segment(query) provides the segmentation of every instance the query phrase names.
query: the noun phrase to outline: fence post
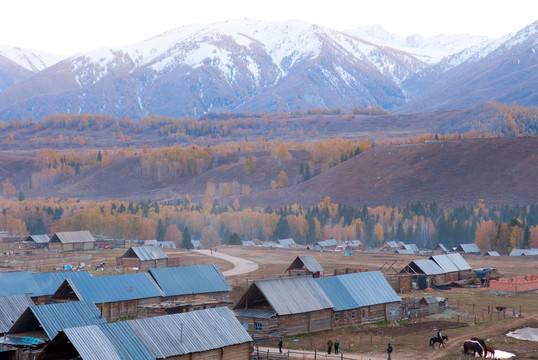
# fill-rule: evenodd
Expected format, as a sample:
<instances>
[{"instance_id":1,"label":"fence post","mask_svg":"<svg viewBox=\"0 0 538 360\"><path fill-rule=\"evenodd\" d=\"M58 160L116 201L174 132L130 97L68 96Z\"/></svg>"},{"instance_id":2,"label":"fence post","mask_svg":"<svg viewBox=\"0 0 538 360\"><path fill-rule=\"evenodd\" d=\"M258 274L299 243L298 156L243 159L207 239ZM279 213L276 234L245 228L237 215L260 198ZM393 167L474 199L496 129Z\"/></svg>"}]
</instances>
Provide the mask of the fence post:
<instances>
[{"instance_id":1,"label":"fence post","mask_svg":"<svg viewBox=\"0 0 538 360\"><path fill-rule=\"evenodd\" d=\"M381 342L383 345L384 341L384 331L382 328L381 335Z\"/></svg>"},{"instance_id":2,"label":"fence post","mask_svg":"<svg viewBox=\"0 0 538 360\"><path fill-rule=\"evenodd\" d=\"M522 313L521 308L521 303L519 306L519 315L521 318Z\"/></svg>"},{"instance_id":3,"label":"fence post","mask_svg":"<svg viewBox=\"0 0 538 360\"><path fill-rule=\"evenodd\" d=\"M374 333L370 332L370 345L374 344L373 343L373 334Z\"/></svg>"},{"instance_id":4,"label":"fence post","mask_svg":"<svg viewBox=\"0 0 538 360\"><path fill-rule=\"evenodd\" d=\"M317 358L317 351L315 348L314 353L314 360L318 359Z\"/></svg>"}]
</instances>

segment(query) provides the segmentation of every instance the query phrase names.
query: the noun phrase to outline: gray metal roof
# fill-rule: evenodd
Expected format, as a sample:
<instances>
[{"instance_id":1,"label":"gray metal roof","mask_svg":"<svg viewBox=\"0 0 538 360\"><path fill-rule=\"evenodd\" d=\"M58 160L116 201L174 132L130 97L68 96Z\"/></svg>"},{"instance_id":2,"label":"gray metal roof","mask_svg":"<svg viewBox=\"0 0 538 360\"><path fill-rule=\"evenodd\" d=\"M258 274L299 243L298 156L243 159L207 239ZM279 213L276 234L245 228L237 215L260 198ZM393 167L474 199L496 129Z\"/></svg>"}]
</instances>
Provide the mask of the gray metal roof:
<instances>
[{"instance_id":1,"label":"gray metal roof","mask_svg":"<svg viewBox=\"0 0 538 360\"><path fill-rule=\"evenodd\" d=\"M296 244L294 240L291 238L287 238L289 239L279 239L278 242L280 247L285 248L289 248L290 245L294 245Z\"/></svg>"},{"instance_id":2,"label":"gray metal roof","mask_svg":"<svg viewBox=\"0 0 538 360\"><path fill-rule=\"evenodd\" d=\"M163 358L211 350L252 341L250 336L228 308L224 307L215 308L184 313L127 321L128 325L137 335L142 342L156 358Z\"/></svg>"},{"instance_id":3,"label":"gray metal roof","mask_svg":"<svg viewBox=\"0 0 538 360\"><path fill-rule=\"evenodd\" d=\"M32 241L36 243L44 244L45 243L49 243L50 239L47 234L42 234L40 235L31 235L26 238L26 241Z\"/></svg>"},{"instance_id":4,"label":"gray metal roof","mask_svg":"<svg viewBox=\"0 0 538 360\"><path fill-rule=\"evenodd\" d=\"M58 232L54 234L50 241L51 242L60 242L63 244L72 243L95 242L94 238L89 231L74 231L72 232Z\"/></svg>"},{"instance_id":5,"label":"gray metal roof","mask_svg":"<svg viewBox=\"0 0 538 360\"><path fill-rule=\"evenodd\" d=\"M319 272L323 272L325 270L324 269L315 258L313 255L302 255L297 257L300 259L300 260L309 271L313 273Z\"/></svg>"},{"instance_id":6,"label":"gray metal roof","mask_svg":"<svg viewBox=\"0 0 538 360\"><path fill-rule=\"evenodd\" d=\"M410 249L398 249L394 251L396 252L395 253L399 254L410 255L414 255L415 253L415 251Z\"/></svg>"},{"instance_id":7,"label":"gray metal roof","mask_svg":"<svg viewBox=\"0 0 538 360\"><path fill-rule=\"evenodd\" d=\"M32 331L39 325L43 328L49 339L54 338L59 331L66 328L102 323L106 322L94 304L89 302L82 302L78 301L76 302L59 303L44 305L35 305L28 308L26 310L13 325L8 332L11 334Z\"/></svg>"},{"instance_id":8,"label":"gray metal roof","mask_svg":"<svg viewBox=\"0 0 538 360\"><path fill-rule=\"evenodd\" d=\"M448 250L444 245L440 243L440 245L439 243L435 249L439 248L440 249L445 252L448 252Z\"/></svg>"},{"instance_id":9,"label":"gray metal roof","mask_svg":"<svg viewBox=\"0 0 538 360\"><path fill-rule=\"evenodd\" d=\"M404 244L404 248L407 250L411 250L415 252L419 252L420 251L417 245L415 244Z\"/></svg>"},{"instance_id":10,"label":"gray metal roof","mask_svg":"<svg viewBox=\"0 0 538 360\"><path fill-rule=\"evenodd\" d=\"M329 299L312 277L304 277L280 278L255 281L253 285L257 287L275 311L280 315L286 315L317 311L334 307Z\"/></svg>"},{"instance_id":11,"label":"gray metal roof","mask_svg":"<svg viewBox=\"0 0 538 360\"><path fill-rule=\"evenodd\" d=\"M168 257L164 252L159 246L144 246L142 247L132 247L127 250L122 257L136 257L143 261L154 260L167 259Z\"/></svg>"},{"instance_id":12,"label":"gray metal roof","mask_svg":"<svg viewBox=\"0 0 538 360\"><path fill-rule=\"evenodd\" d=\"M317 283L334 305L334 311L341 311L360 308L361 307L394 302L400 302L401 300L380 271L373 271L369 272L365 272L334 276L315 279Z\"/></svg>"},{"instance_id":13,"label":"gray metal roof","mask_svg":"<svg viewBox=\"0 0 538 360\"><path fill-rule=\"evenodd\" d=\"M462 251L466 253L481 253L481 251L479 247L474 243L470 243L466 244L460 244L457 249L458 251Z\"/></svg>"},{"instance_id":14,"label":"gray metal roof","mask_svg":"<svg viewBox=\"0 0 538 360\"><path fill-rule=\"evenodd\" d=\"M149 269L150 274L166 296L174 296L181 295L231 291L232 289L228 282L216 264L207 265L189 266Z\"/></svg>"},{"instance_id":15,"label":"gray metal roof","mask_svg":"<svg viewBox=\"0 0 538 360\"><path fill-rule=\"evenodd\" d=\"M132 357L122 357L112 342L102 330L101 326L95 325L89 325L91 326L86 326L64 329L63 331L80 356L84 360L122 360L126 359L141 360L145 360L156 359L153 357L142 358L134 356ZM63 334L58 334L53 340L51 344L45 348L43 353L46 354L49 347L55 344L62 335Z\"/></svg>"},{"instance_id":16,"label":"gray metal roof","mask_svg":"<svg viewBox=\"0 0 538 360\"><path fill-rule=\"evenodd\" d=\"M485 255L490 256L502 256L496 251L489 251L485 253Z\"/></svg>"},{"instance_id":17,"label":"gray metal roof","mask_svg":"<svg viewBox=\"0 0 538 360\"><path fill-rule=\"evenodd\" d=\"M78 352L83 360L140 360L159 359L206 351L244 343L251 342L251 338L243 327L227 307L216 308L163 316L112 323L94 325L65 329L64 332Z\"/></svg>"},{"instance_id":18,"label":"gray metal roof","mask_svg":"<svg viewBox=\"0 0 538 360\"><path fill-rule=\"evenodd\" d=\"M432 260L436 262L445 272L449 273L453 272L457 272L460 270L459 269L453 261L446 255L436 255L429 258Z\"/></svg>"},{"instance_id":19,"label":"gray metal roof","mask_svg":"<svg viewBox=\"0 0 538 360\"><path fill-rule=\"evenodd\" d=\"M20 294L28 294L31 296L36 296L33 294L39 294L41 291L38 285L34 279L32 273L28 271L21 272L14 272L0 273L0 296L4 296Z\"/></svg>"},{"instance_id":20,"label":"gray metal roof","mask_svg":"<svg viewBox=\"0 0 538 360\"><path fill-rule=\"evenodd\" d=\"M101 276L86 278L67 279L66 280L80 300L92 301L95 303L122 301L165 296L150 276L146 273L133 274Z\"/></svg>"},{"instance_id":21,"label":"gray metal roof","mask_svg":"<svg viewBox=\"0 0 538 360\"><path fill-rule=\"evenodd\" d=\"M263 318L268 319L278 314L274 311L269 310L251 309L237 309L232 311L234 312L236 317L240 317L259 318Z\"/></svg>"},{"instance_id":22,"label":"gray metal roof","mask_svg":"<svg viewBox=\"0 0 538 360\"><path fill-rule=\"evenodd\" d=\"M465 271L473 269L471 267L463 257L458 253L453 253L445 255L455 264L459 271Z\"/></svg>"},{"instance_id":23,"label":"gray metal roof","mask_svg":"<svg viewBox=\"0 0 538 360\"><path fill-rule=\"evenodd\" d=\"M520 256L524 255L528 256L533 255L538 255L538 248L532 248L530 249L512 249L512 250L509 255L510 256Z\"/></svg>"},{"instance_id":24,"label":"gray metal roof","mask_svg":"<svg viewBox=\"0 0 538 360\"><path fill-rule=\"evenodd\" d=\"M447 273L437 264L437 263L432 260L414 260L413 262L424 274L429 275L438 275Z\"/></svg>"},{"instance_id":25,"label":"gray metal roof","mask_svg":"<svg viewBox=\"0 0 538 360\"><path fill-rule=\"evenodd\" d=\"M434 304L439 302L438 298L434 296L426 296L422 298L426 303L427 304Z\"/></svg>"},{"instance_id":26,"label":"gray metal roof","mask_svg":"<svg viewBox=\"0 0 538 360\"><path fill-rule=\"evenodd\" d=\"M331 247L336 246L338 242L334 239L326 239L328 240L319 241L315 243L321 247Z\"/></svg>"},{"instance_id":27,"label":"gray metal roof","mask_svg":"<svg viewBox=\"0 0 538 360\"><path fill-rule=\"evenodd\" d=\"M23 294L19 294L15 295L5 296L0 297L0 334L4 334L10 329L13 324L27 308L34 305L34 304L29 295Z\"/></svg>"},{"instance_id":28,"label":"gray metal roof","mask_svg":"<svg viewBox=\"0 0 538 360\"><path fill-rule=\"evenodd\" d=\"M40 289L40 292L32 295L32 296L53 295L62 283L67 279L86 278L90 278L91 274L87 271L67 271L63 272L41 273L36 273L32 274L33 277Z\"/></svg>"},{"instance_id":29,"label":"gray metal roof","mask_svg":"<svg viewBox=\"0 0 538 360\"><path fill-rule=\"evenodd\" d=\"M242 242L242 246L256 246L254 242L250 240L246 241L242 241L241 244Z\"/></svg>"}]
</instances>

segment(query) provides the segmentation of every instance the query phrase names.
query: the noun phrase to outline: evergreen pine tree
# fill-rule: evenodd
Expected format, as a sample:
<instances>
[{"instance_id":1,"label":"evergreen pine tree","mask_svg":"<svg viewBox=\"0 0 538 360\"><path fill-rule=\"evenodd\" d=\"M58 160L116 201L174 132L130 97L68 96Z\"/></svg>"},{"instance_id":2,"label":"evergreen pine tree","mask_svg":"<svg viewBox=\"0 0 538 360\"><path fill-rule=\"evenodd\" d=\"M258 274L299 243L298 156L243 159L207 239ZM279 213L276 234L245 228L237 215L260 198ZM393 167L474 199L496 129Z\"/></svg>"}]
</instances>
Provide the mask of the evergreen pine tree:
<instances>
[{"instance_id":1,"label":"evergreen pine tree","mask_svg":"<svg viewBox=\"0 0 538 360\"><path fill-rule=\"evenodd\" d=\"M165 226L162 220L160 219L159 218L156 230L156 240L159 241L164 241L166 230Z\"/></svg>"},{"instance_id":2,"label":"evergreen pine tree","mask_svg":"<svg viewBox=\"0 0 538 360\"><path fill-rule=\"evenodd\" d=\"M189 231L187 227L186 226L183 230L182 235L182 239L181 248L186 249L191 249L194 247L191 241L191 237L189 233Z\"/></svg>"}]
</instances>

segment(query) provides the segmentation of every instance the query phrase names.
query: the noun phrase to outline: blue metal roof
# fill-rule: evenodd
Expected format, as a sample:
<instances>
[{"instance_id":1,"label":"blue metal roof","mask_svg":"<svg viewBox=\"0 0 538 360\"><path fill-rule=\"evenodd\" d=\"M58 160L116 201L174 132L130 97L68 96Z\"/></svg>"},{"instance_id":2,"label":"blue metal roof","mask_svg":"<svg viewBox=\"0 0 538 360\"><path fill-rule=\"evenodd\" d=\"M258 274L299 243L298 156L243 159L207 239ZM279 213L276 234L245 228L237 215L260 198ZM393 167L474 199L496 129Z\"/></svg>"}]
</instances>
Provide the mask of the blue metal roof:
<instances>
[{"instance_id":1,"label":"blue metal roof","mask_svg":"<svg viewBox=\"0 0 538 360\"><path fill-rule=\"evenodd\" d=\"M36 329L38 324L42 327L49 339L54 338L59 331L65 328L102 323L107 322L101 315L99 311L93 303L77 301L77 302L58 303L45 305L35 305L28 308L13 325L9 331L10 334L26 332Z\"/></svg>"},{"instance_id":2,"label":"blue metal roof","mask_svg":"<svg viewBox=\"0 0 538 360\"><path fill-rule=\"evenodd\" d=\"M38 285L35 281L31 272L27 271L23 272L16 272L0 273L0 296L4 296L20 294L28 294L31 296L35 296L34 294L40 294L40 289Z\"/></svg>"},{"instance_id":3,"label":"blue metal roof","mask_svg":"<svg viewBox=\"0 0 538 360\"><path fill-rule=\"evenodd\" d=\"M149 272L155 281L160 287L166 296L174 296L181 295L231 291L232 289L228 282L216 264L209 265L187 266L149 269Z\"/></svg>"},{"instance_id":4,"label":"blue metal roof","mask_svg":"<svg viewBox=\"0 0 538 360\"><path fill-rule=\"evenodd\" d=\"M93 301L94 303L111 302L140 299L165 296L151 277L146 273L103 276L84 278L66 279L80 300Z\"/></svg>"},{"instance_id":5,"label":"blue metal roof","mask_svg":"<svg viewBox=\"0 0 538 360\"><path fill-rule=\"evenodd\" d=\"M401 300L380 271L373 271L369 272L365 272L334 276L315 279L317 283L334 305L334 311L340 311L354 309L366 306L395 302L400 302Z\"/></svg>"},{"instance_id":6,"label":"blue metal roof","mask_svg":"<svg viewBox=\"0 0 538 360\"><path fill-rule=\"evenodd\" d=\"M27 308L34 305L34 304L29 295L25 294L19 294L15 295L5 296L0 297L0 334L4 334L10 329L13 324Z\"/></svg>"},{"instance_id":7,"label":"blue metal roof","mask_svg":"<svg viewBox=\"0 0 538 360\"><path fill-rule=\"evenodd\" d=\"M54 294L59 287L66 279L89 278L92 276L88 271L70 271L66 272L40 273L31 274L41 290L38 294L33 294L32 296L50 295Z\"/></svg>"}]
</instances>

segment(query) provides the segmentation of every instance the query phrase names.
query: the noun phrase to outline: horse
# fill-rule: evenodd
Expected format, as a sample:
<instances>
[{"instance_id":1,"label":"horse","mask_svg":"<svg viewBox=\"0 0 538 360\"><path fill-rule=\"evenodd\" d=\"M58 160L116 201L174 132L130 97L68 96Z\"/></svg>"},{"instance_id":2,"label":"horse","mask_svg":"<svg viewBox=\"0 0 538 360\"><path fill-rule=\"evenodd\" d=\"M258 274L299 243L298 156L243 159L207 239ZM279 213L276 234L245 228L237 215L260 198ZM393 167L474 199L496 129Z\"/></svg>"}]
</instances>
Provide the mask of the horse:
<instances>
[{"instance_id":1,"label":"horse","mask_svg":"<svg viewBox=\"0 0 538 360\"><path fill-rule=\"evenodd\" d=\"M482 357L483 351L482 345L478 342L473 340L468 340L466 341L465 341L463 346L465 355L468 355L470 351L473 351L473 355L474 357L478 351L479 356Z\"/></svg>"},{"instance_id":2,"label":"horse","mask_svg":"<svg viewBox=\"0 0 538 360\"><path fill-rule=\"evenodd\" d=\"M485 354L484 358L486 358L488 354L491 354L493 359L495 358L495 351L493 347L489 346L485 346Z\"/></svg>"},{"instance_id":3,"label":"horse","mask_svg":"<svg viewBox=\"0 0 538 360\"><path fill-rule=\"evenodd\" d=\"M439 343L439 345L438 347L439 349L442 344L444 348L445 346L444 341L448 341L448 337L447 335L443 335L442 338L442 340L437 337L432 337L430 340L430 346L434 347L435 343Z\"/></svg>"},{"instance_id":4,"label":"horse","mask_svg":"<svg viewBox=\"0 0 538 360\"><path fill-rule=\"evenodd\" d=\"M482 339L474 337L471 337L470 340L478 342L483 347L481 348L485 348L486 346L485 341Z\"/></svg>"}]
</instances>

